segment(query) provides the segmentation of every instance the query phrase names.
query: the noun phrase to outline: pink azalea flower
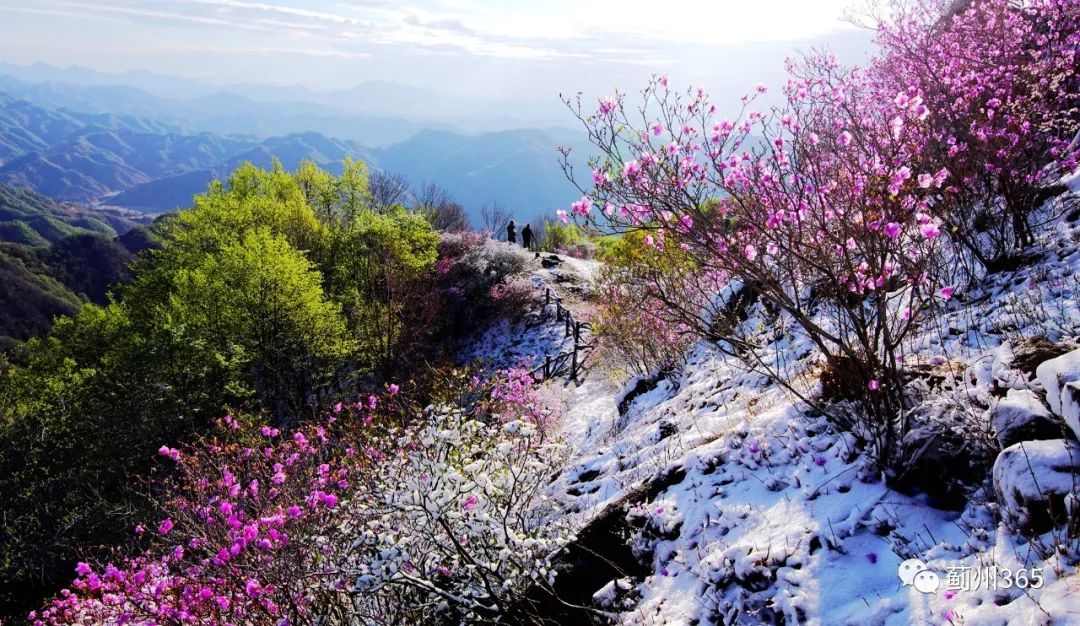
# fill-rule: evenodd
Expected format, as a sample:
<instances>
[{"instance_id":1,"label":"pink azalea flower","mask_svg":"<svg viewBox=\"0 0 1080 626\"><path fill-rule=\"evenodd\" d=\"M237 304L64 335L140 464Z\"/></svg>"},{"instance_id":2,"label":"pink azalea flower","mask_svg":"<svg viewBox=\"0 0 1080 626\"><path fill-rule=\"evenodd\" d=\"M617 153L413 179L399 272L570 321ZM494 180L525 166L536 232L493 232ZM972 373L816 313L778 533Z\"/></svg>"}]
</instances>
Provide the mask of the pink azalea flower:
<instances>
[{"instance_id":1,"label":"pink azalea flower","mask_svg":"<svg viewBox=\"0 0 1080 626\"><path fill-rule=\"evenodd\" d=\"M478 502L478 498L474 495L470 495L466 500L462 506L465 511L470 511L474 509Z\"/></svg>"},{"instance_id":2,"label":"pink azalea flower","mask_svg":"<svg viewBox=\"0 0 1080 626\"><path fill-rule=\"evenodd\" d=\"M392 383L388 386L388 394L391 396L396 396L399 392L399 385Z\"/></svg>"},{"instance_id":3,"label":"pink azalea flower","mask_svg":"<svg viewBox=\"0 0 1080 626\"><path fill-rule=\"evenodd\" d=\"M556 214L559 220L566 224L568 223L569 219L568 213L563 210L556 210Z\"/></svg>"},{"instance_id":4,"label":"pink azalea flower","mask_svg":"<svg viewBox=\"0 0 1080 626\"><path fill-rule=\"evenodd\" d=\"M165 456L173 460L179 460L180 456L180 452L176 449L164 445L159 448L158 453L163 456Z\"/></svg>"},{"instance_id":5,"label":"pink azalea flower","mask_svg":"<svg viewBox=\"0 0 1080 626\"><path fill-rule=\"evenodd\" d=\"M873 391L876 391L880 389L880 382L875 379L871 379L868 383L868 388Z\"/></svg>"},{"instance_id":6,"label":"pink azalea flower","mask_svg":"<svg viewBox=\"0 0 1080 626\"><path fill-rule=\"evenodd\" d=\"M941 298L945 300L949 300L953 296L955 288L954 286L947 286L942 288L941 288L939 293Z\"/></svg>"},{"instance_id":7,"label":"pink azalea flower","mask_svg":"<svg viewBox=\"0 0 1080 626\"><path fill-rule=\"evenodd\" d=\"M578 216L587 217L592 206L592 201L588 196L584 196L579 200L571 204L573 214Z\"/></svg>"},{"instance_id":8,"label":"pink azalea flower","mask_svg":"<svg viewBox=\"0 0 1080 626\"><path fill-rule=\"evenodd\" d=\"M894 222L890 222L885 225L884 230L885 234L891 239L895 239L899 236L902 231L902 227L901 224Z\"/></svg>"},{"instance_id":9,"label":"pink azalea flower","mask_svg":"<svg viewBox=\"0 0 1080 626\"><path fill-rule=\"evenodd\" d=\"M261 586L256 580L252 579L248 579L245 583L245 592L248 596L253 598L258 596L261 588Z\"/></svg>"},{"instance_id":10,"label":"pink azalea flower","mask_svg":"<svg viewBox=\"0 0 1080 626\"><path fill-rule=\"evenodd\" d=\"M160 522L158 529L158 533L162 535L168 534L172 529L174 525L171 519L167 518Z\"/></svg>"}]
</instances>

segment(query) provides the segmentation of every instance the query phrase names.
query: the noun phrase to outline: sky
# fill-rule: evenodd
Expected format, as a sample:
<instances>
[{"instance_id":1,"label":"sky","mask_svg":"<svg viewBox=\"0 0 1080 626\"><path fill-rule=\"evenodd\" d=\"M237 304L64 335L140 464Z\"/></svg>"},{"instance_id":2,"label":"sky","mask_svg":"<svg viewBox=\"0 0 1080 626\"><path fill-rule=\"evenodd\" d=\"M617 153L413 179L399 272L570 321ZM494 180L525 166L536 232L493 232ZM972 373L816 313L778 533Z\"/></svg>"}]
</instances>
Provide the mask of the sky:
<instances>
[{"instance_id":1,"label":"sky","mask_svg":"<svg viewBox=\"0 0 1080 626\"><path fill-rule=\"evenodd\" d=\"M142 70L221 83L299 84L315 90L336 90L375 80L422 86L441 93L503 101L509 108L527 102L556 101L556 94L638 88L654 73L669 74L675 83L705 87L715 94L738 96L759 82L780 82L783 58L795 50L825 46L856 64L865 57L870 35L842 19L853 0L420 0L91 0L0 0L0 61L18 64L46 63L58 67L77 65L108 72Z\"/></svg>"}]
</instances>

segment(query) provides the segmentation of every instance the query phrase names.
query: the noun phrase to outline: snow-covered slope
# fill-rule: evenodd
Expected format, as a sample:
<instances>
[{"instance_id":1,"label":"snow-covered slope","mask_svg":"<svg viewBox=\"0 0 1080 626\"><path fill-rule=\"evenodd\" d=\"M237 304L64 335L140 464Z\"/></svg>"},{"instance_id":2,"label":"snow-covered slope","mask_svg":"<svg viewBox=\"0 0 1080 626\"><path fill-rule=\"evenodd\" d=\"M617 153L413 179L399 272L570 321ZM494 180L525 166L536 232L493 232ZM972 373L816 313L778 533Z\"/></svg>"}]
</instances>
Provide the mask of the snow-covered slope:
<instances>
[{"instance_id":1,"label":"snow-covered slope","mask_svg":"<svg viewBox=\"0 0 1080 626\"><path fill-rule=\"evenodd\" d=\"M1037 261L1016 271L987 276L952 302L950 310L918 335L905 358L922 374L923 414L941 428L990 448L982 480L974 480L966 501L948 510L931 507L925 494L905 495L890 489L850 434L839 432L780 388L703 343L692 347L681 370L651 383L637 379L618 385L603 371L593 370L580 385L554 380L547 384L562 389L567 409L558 428L574 451L573 461L551 487L579 528L585 529L602 513L614 506L646 574L595 582L595 601L619 624L1080 624L1080 579L1075 570L1080 542L1059 528L1028 540L999 511L990 469L997 443L990 425L998 402L1011 390L1030 390L1041 402L1045 390L1030 368L1018 366L1034 337L1045 336L1050 344L1080 333L1077 271L1080 267L1080 210L1075 209L1042 235ZM517 327L494 328L476 344L472 356L486 355L497 360L547 352L562 339L557 326L538 318ZM812 389L817 356L796 338L768 329L776 351L801 357L789 365ZM1003 568L1024 573L1027 588L1004 588ZM554 278L539 271L532 276L540 289L555 284ZM591 276L592 266L575 262L579 277ZM990 581L970 579L991 573L998 578L997 589ZM1076 177L1068 181L1075 201L1080 188ZM1050 466L1031 468L1036 481ZM746 324L766 326L767 320L751 318Z\"/></svg>"}]
</instances>

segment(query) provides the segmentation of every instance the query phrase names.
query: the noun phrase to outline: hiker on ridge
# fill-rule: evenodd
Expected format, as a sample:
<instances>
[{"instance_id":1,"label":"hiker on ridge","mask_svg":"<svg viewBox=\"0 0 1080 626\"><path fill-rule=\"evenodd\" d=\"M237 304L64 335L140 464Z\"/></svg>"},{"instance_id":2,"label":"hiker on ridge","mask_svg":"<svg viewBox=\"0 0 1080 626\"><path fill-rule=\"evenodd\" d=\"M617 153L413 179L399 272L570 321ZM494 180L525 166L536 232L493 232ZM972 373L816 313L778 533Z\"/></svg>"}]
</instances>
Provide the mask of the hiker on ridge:
<instances>
[{"instance_id":1,"label":"hiker on ridge","mask_svg":"<svg viewBox=\"0 0 1080 626\"><path fill-rule=\"evenodd\" d=\"M522 243L523 247L527 250L531 249L531 246L533 237L533 233L531 228L531 224L527 223L522 230Z\"/></svg>"}]
</instances>

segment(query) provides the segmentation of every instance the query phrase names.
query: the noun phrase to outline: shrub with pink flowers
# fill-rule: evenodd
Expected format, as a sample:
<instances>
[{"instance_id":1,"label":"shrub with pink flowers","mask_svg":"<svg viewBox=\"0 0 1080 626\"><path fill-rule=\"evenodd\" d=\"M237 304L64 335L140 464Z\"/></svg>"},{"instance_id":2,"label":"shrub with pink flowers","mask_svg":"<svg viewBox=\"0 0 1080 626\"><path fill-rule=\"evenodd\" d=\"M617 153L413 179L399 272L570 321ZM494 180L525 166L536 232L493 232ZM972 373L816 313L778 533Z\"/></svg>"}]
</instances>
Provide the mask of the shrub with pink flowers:
<instances>
[{"instance_id":1,"label":"shrub with pink flowers","mask_svg":"<svg viewBox=\"0 0 1080 626\"><path fill-rule=\"evenodd\" d=\"M499 316L509 319L517 319L530 310L538 297L537 289L530 280L519 276L512 276L490 287L488 295Z\"/></svg>"},{"instance_id":2,"label":"shrub with pink flowers","mask_svg":"<svg viewBox=\"0 0 1080 626\"><path fill-rule=\"evenodd\" d=\"M548 440L541 426L550 415L537 406L534 385L526 371L510 370L483 383L458 376L435 395L436 403L424 416L389 383L386 394L334 405L322 421L287 432L226 415L216 432L186 446L160 446L163 475L148 483L160 506L160 515L133 529L134 541L129 551L118 550L115 563L78 563L73 583L29 619L32 624L131 624L194 623L227 625L353 623L405 624L467 621L474 616L507 616L530 608L522 599L534 586L551 584L550 559L566 539L567 529L544 494L550 471L563 461L564 447Z\"/></svg>"},{"instance_id":3,"label":"shrub with pink flowers","mask_svg":"<svg viewBox=\"0 0 1080 626\"><path fill-rule=\"evenodd\" d=\"M591 178L574 177L569 154L564 151L564 167L584 195L561 214L609 231L639 233L642 243L662 251L677 249L693 272L661 271L646 279L637 298L655 306L656 318L683 325L808 399L740 325L748 297L764 306L762 313L777 326L775 337L807 338L825 358L827 379L859 407L840 419L872 443L883 467L901 464L899 445L908 425L903 369L904 341L919 322L958 293L956 262L964 249L989 268L1009 250L1032 242L1030 219L1054 174L1051 161L1068 170L1076 165L1078 8L1075 2L1043 0L1020 4L1004 0L980 0L957 7L942 0L891 3L876 26L882 51L868 69L844 68L830 54L814 53L789 62L782 104L765 111L754 108L766 85L745 96L738 116L724 120L704 89L673 92L665 76L653 77L634 107L622 92L602 100L598 109L567 100L599 154L590 160ZM612 292L607 307L614 320L624 308L625 286ZM703 297L679 297L672 284Z\"/></svg>"},{"instance_id":4,"label":"shrub with pink flowers","mask_svg":"<svg viewBox=\"0 0 1080 626\"><path fill-rule=\"evenodd\" d=\"M695 306L703 310L709 308L710 300L701 296L710 291L702 282L702 277L696 265L678 246L660 247L645 243L646 233L627 233L608 245L602 256L603 263L594 281L593 292L597 305L590 319L602 358L643 375L667 368L678 362L696 333L681 317L680 312Z\"/></svg>"},{"instance_id":5,"label":"shrub with pink flowers","mask_svg":"<svg viewBox=\"0 0 1080 626\"><path fill-rule=\"evenodd\" d=\"M346 615L350 602L346 592L351 582L334 558L352 542L343 505L360 491L372 463L381 458L369 430L375 401L337 408L336 417L286 433L268 425L258 428L226 416L218 433L181 448L162 447L158 453L173 470L154 489L162 494L160 519L133 529L145 550L136 556L101 566L79 563L72 584L42 610L29 615L33 624L149 624L174 623L231 624L304 624Z\"/></svg>"},{"instance_id":6,"label":"shrub with pink flowers","mask_svg":"<svg viewBox=\"0 0 1080 626\"><path fill-rule=\"evenodd\" d=\"M938 192L933 212L945 222L945 230L987 268L994 269L1020 248L1033 243L1033 220L1054 217L1037 213L1043 200L1050 195L1045 188L1063 171L1075 170L1080 147L1075 140L1080 122L1080 5L1071 0L980 0L959 4L947 0L887 1L880 5L868 24L876 29L880 54L871 67L872 85L882 98L894 98L897 104L924 108L927 112L916 169L927 173L946 167L951 175Z\"/></svg>"},{"instance_id":7,"label":"shrub with pink flowers","mask_svg":"<svg viewBox=\"0 0 1080 626\"><path fill-rule=\"evenodd\" d=\"M449 335L460 337L475 331L485 321L501 315L511 317L520 315L534 296L532 286L522 277L527 259L520 250L492 240L482 233L462 232L443 234L439 247L439 260L435 263L438 282L446 301L444 322Z\"/></svg>"},{"instance_id":8,"label":"shrub with pink flowers","mask_svg":"<svg viewBox=\"0 0 1080 626\"><path fill-rule=\"evenodd\" d=\"M692 267L700 298L665 298L665 312L702 336L716 338L732 352L786 384L786 379L740 334L738 325L720 325L727 336L715 337L717 315L727 308L724 286L749 287L765 305L782 314L775 317L780 332L809 338L830 363L854 363L865 381L880 381L879 389L860 397L864 435L876 443L883 465L893 464L903 408L900 350L914 323L940 299L941 279L935 271L942 246L939 221L929 211L935 192L949 177L948 171L918 171L916 159L928 114L920 105L876 98L863 71L843 68L829 55L817 54L789 63L790 78L783 90L785 104L767 113L753 109L754 95L747 95L741 116L733 121L716 118L716 107L701 88L681 95L668 88L666 78L654 78L642 93L643 103L633 112L620 94L615 110L592 116L576 108L600 154L592 160L592 184L574 212L601 228L642 233L642 243L664 250L675 247Z\"/></svg>"},{"instance_id":9,"label":"shrub with pink flowers","mask_svg":"<svg viewBox=\"0 0 1080 626\"><path fill-rule=\"evenodd\" d=\"M528 370L521 366L497 371L484 381L474 376L471 383L471 388L481 390L484 397L477 405L485 415L494 417L503 422L523 420L543 430L559 416L559 401L549 395Z\"/></svg>"}]
</instances>

